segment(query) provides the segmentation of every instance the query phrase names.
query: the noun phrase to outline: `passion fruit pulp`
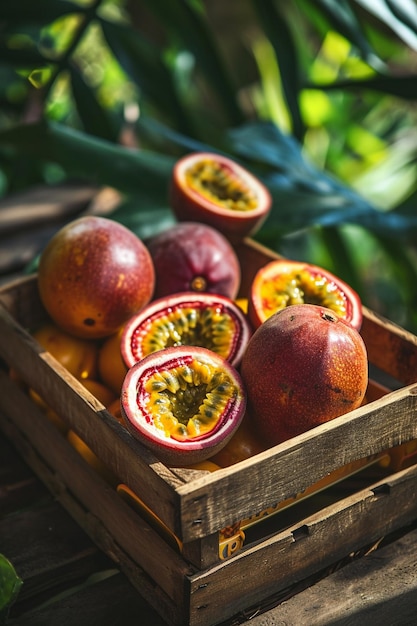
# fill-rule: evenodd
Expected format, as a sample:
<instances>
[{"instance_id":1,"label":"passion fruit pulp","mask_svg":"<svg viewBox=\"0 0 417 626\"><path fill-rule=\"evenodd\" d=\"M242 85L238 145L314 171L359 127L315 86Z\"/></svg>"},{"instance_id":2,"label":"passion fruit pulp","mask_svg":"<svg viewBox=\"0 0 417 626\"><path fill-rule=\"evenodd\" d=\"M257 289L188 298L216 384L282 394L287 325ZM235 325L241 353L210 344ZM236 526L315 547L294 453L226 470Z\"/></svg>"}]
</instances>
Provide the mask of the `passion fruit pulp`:
<instances>
[{"instance_id":1,"label":"passion fruit pulp","mask_svg":"<svg viewBox=\"0 0 417 626\"><path fill-rule=\"evenodd\" d=\"M127 368L132 367L137 362L152 352L174 346L188 345L201 346L216 352L236 367L239 365L244 351L251 334L251 329L242 310L231 300L223 296L212 294L198 294L194 292L184 292L171 296L153 301L128 321L124 328L120 342L122 357Z\"/></svg>"},{"instance_id":2,"label":"passion fruit pulp","mask_svg":"<svg viewBox=\"0 0 417 626\"><path fill-rule=\"evenodd\" d=\"M208 459L219 451L230 439L242 420L246 405L246 397L240 376L234 367L219 355L205 348L193 346L181 346L169 348L152 353L129 369L122 387L121 400L122 415L130 432L140 441L154 452L161 461L169 465L189 465Z\"/></svg>"},{"instance_id":3,"label":"passion fruit pulp","mask_svg":"<svg viewBox=\"0 0 417 626\"><path fill-rule=\"evenodd\" d=\"M198 152L187 155L176 162L173 171L170 189L170 204L179 221L193 220L208 224L219 230L232 240L239 240L258 231L269 213L272 202L270 193L259 179L232 159L215 153Z\"/></svg>"},{"instance_id":4,"label":"passion fruit pulp","mask_svg":"<svg viewBox=\"0 0 417 626\"><path fill-rule=\"evenodd\" d=\"M312 264L285 259L278 259L270 262L260 268L253 279L248 300L248 316L255 329L276 312L286 307L305 303L319 305L328 308L359 330L362 323L362 304L359 296L348 284L325 269Z\"/></svg>"},{"instance_id":5,"label":"passion fruit pulp","mask_svg":"<svg viewBox=\"0 0 417 626\"><path fill-rule=\"evenodd\" d=\"M200 293L213 293L226 296L232 299L236 297L239 289L241 276L240 264L236 254L230 242L217 230L207 225L193 222L181 222L154 236L147 244L155 268L156 280L154 298L158 298L175 293L187 291L194 291Z\"/></svg>"}]
</instances>

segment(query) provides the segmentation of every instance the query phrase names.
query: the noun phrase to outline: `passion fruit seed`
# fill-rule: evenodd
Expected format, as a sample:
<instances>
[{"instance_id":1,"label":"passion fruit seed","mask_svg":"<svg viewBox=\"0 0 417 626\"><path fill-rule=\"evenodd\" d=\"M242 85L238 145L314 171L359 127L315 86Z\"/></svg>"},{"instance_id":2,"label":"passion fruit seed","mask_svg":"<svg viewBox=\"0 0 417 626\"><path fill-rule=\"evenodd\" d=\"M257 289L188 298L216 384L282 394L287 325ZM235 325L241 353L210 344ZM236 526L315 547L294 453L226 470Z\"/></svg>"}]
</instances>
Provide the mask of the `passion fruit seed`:
<instances>
[{"instance_id":1,"label":"passion fruit seed","mask_svg":"<svg viewBox=\"0 0 417 626\"><path fill-rule=\"evenodd\" d=\"M177 305L173 308L168 308L159 314L151 317L136 329L132 336L132 350L138 360L151 353L172 346L188 345L203 346L219 354L225 358L229 357L237 333L235 320L224 306L211 306L199 307L194 304L182 306Z\"/></svg>"},{"instance_id":2,"label":"passion fruit seed","mask_svg":"<svg viewBox=\"0 0 417 626\"><path fill-rule=\"evenodd\" d=\"M320 305L332 310L340 317L346 317L347 311L347 305L346 296L336 283L317 273L312 273L309 269L279 274L271 280L265 281L261 288L261 293L262 303L266 316L269 317L274 313L291 305L302 304L313 304Z\"/></svg>"},{"instance_id":3,"label":"passion fruit seed","mask_svg":"<svg viewBox=\"0 0 417 626\"><path fill-rule=\"evenodd\" d=\"M239 176L224 164L211 159L203 159L197 161L186 170L185 177L187 184L190 188L210 201L222 207L230 209L234 211L249 211L257 208L258 204L258 198Z\"/></svg>"},{"instance_id":4,"label":"passion fruit seed","mask_svg":"<svg viewBox=\"0 0 417 626\"><path fill-rule=\"evenodd\" d=\"M216 426L229 402L238 395L238 389L228 375L214 366L206 362L194 359L189 363L183 363L171 368L162 371L150 370L143 383L143 390L138 392L138 404L145 414L151 416L155 427L163 431L166 437L182 441L201 436L213 430Z\"/></svg>"}]
</instances>

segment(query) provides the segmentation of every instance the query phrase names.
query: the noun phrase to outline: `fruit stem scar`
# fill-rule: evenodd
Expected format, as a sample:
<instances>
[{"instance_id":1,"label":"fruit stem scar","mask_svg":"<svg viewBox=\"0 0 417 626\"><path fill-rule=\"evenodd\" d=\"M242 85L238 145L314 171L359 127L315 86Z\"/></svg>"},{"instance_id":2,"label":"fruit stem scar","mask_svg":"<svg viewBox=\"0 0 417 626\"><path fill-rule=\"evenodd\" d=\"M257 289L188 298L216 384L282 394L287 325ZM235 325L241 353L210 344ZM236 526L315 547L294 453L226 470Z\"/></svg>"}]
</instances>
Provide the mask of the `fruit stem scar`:
<instances>
[{"instance_id":1,"label":"fruit stem scar","mask_svg":"<svg viewBox=\"0 0 417 626\"><path fill-rule=\"evenodd\" d=\"M191 283L191 287L193 291L201 292L205 290L207 286L207 282L204 277L200 276L195 276L197 277L194 277Z\"/></svg>"},{"instance_id":2,"label":"fruit stem scar","mask_svg":"<svg viewBox=\"0 0 417 626\"><path fill-rule=\"evenodd\" d=\"M333 323L337 321L337 317L336 317L331 314L327 312L326 312L322 314L323 319L325 320Z\"/></svg>"}]
</instances>

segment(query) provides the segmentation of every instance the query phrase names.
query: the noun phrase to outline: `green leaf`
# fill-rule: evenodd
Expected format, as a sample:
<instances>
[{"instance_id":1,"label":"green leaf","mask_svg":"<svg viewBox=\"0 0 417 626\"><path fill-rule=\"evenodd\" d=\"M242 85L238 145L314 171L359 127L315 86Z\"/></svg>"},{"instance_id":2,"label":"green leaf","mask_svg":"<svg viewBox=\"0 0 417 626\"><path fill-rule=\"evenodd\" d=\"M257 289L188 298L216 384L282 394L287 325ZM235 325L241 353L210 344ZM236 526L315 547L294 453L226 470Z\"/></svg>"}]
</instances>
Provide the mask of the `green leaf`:
<instances>
[{"instance_id":1,"label":"green leaf","mask_svg":"<svg viewBox=\"0 0 417 626\"><path fill-rule=\"evenodd\" d=\"M190 51L195 58L198 69L203 72L227 115L229 125L236 125L243 122L244 117L236 98L236 89L229 75L225 65L215 43L212 33L201 13L193 8L192 4L179 0L149 0L148 7L158 18L159 22L163 25L175 40L179 40L181 45Z\"/></svg>"},{"instance_id":2,"label":"green leaf","mask_svg":"<svg viewBox=\"0 0 417 626\"><path fill-rule=\"evenodd\" d=\"M82 75L74 65L71 65L69 69L73 96L76 104L77 111L86 132L106 140L113 141L117 140L117 133L115 128L110 119L106 109L99 104L92 89L87 85Z\"/></svg>"},{"instance_id":3,"label":"green leaf","mask_svg":"<svg viewBox=\"0 0 417 626\"><path fill-rule=\"evenodd\" d=\"M349 0L312 0L312 3L317 6L326 17L333 28L341 34L359 50L363 58L373 67L381 69L385 66L374 50L363 31L363 27L362 23L357 17L353 9Z\"/></svg>"},{"instance_id":4,"label":"green leaf","mask_svg":"<svg viewBox=\"0 0 417 626\"><path fill-rule=\"evenodd\" d=\"M33 47L23 47L19 49L11 49L0 42L0 54L1 64L9 64L16 68L26 67L29 68L33 68L47 65L49 62L40 52Z\"/></svg>"},{"instance_id":5,"label":"green leaf","mask_svg":"<svg viewBox=\"0 0 417 626\"><path fill-rule=\"evenodd\" d=\"M417 75L407 75L405 76L385 76L373 77L368 79L354 80L339 80L333 83L328 84L324 83L316 83L306 87L309 88L327 90L353 90L357 89L362 90L378 91L384 94L390 94L394 96L409 100L417 100Z\"/></svg>"},{"instance_id":6,"label":"green leaf","mask_svg":"<svg viewBox=\"0 0 417 626\"><path fill-rule=\"evenodd\" d=\"M17 574L12 564L4 555L0 554L0 623L5 622L11 605L15 602L22 586L23 582Z\"/></svg>"},{"instance_id":7,"label":"green leaf","mask_svg":"<svg viewBox=\"0 0 417 626\"><path fill-rule=\"evenodd\" d=\"M192 132L189 117L183 107L176 90L172 75L162 58L161 51L149 41L140 33L122 25L102 20L100 22L103 34L109 47L124 70L139 87L143 97L148 98L153 105L169 120L172 125L178 128L183 132L188 134Z\"/></svg>"},{"instance_id":8,"label":"green leaf","mask_svg":"<svg viewBox=\"0 0 417 626\"><path fill-rule=\"evenodd\" d=\"M9 0L1 3L0 14L0 20L11 22L15 24L30 23L37 23L41 24L50 22L66 14L85 12L83 6L66 0L36 0L36 3L32 0Z\"/></svg>"},{"instance_id":9,"label":"green leaf","mask_svg":"<svg viewBox=\"0 0 417 626\"><path fill-rule=\"evenodd\" d=\"M357 224L376 232L388 234L392 237L409 237L417 233L417 217L396 212L383 212L345 185L325 172L319 170L305 159L300 146L293 137L282 134L275 125L264 123L251 123L230 132L231 144L236 155L257 164L257 172L271 191L274 201L273 208L259 236L263 237L263 232L275 233L277 238L285 234L317 225L328 227L344 224Z\"/></svg>"},{"instance_id":10,"label":"green leaf","mask_svg":"<svg viewBox=\"0 0 417 626\"><path fill-rule=\"evenodd\" d=\"M93 184L112 186L122 191L133 193L139 189L145 192L162 203L166 197L169 179L174 162L174 158L146 150L134 151L88 135L55 123L42 122L34 124L22 125L0 133L0 146L14 149L20 153L60 165L69 177L78 177Z\"/></svg>"},{"instance_id":11,"label":"green leaf","mask_svg":"<svg viewBox=\"0 0 417 626\"><path fill-rule=\"evenodd\" d=\"M281 11L269 0L253 0L254 7L257 12L264 31L274 49L278 61L283 89L288 107L291 114L293 126L293 133L299 140L303 137L305 130L298 103L301 80L297 48L293 39L291 31Z\"/></svg>"},{"instance_id":12,"label":"green leaf","mask_svg":"<svg viewBox=\"0 0 417 626\"><path fill-rule=\"evenodd\" d=\"M414 0L355 0L355 2L365 9L371 14L386 25L404 42L411 48L417 51L417 6Z\"/></svg>"}]
</instances>

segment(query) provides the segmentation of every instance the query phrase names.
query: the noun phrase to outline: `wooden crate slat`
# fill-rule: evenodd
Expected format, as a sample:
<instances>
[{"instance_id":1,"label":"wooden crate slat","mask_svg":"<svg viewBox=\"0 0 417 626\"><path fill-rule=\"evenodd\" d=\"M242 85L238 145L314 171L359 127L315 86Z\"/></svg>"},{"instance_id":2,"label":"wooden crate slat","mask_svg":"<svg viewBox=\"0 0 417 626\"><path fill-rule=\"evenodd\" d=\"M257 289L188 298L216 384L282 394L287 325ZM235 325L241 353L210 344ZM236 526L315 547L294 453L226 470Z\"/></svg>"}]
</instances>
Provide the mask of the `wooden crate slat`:
<instances>
[{"instance_id":1,"label":"wooden crate slat","mask_svg":"<svg viewBox=\"0 0 417 626\"><path fill-rule=\"evenodd\" d=\"M219 621L218 600L219 596L223 597L222 619L229 617L269 597L316 572L337 562L342 558L393 531L408 524L417 517L417 499L409 496L417 489L417 468L413 467L398 473L390 479L379 481L370 488L359 492L329 507L274 536L236 555L222 565L192 576L190 593L192 600L190 622L191 626L209 626Z\"/></svg>"},{"instance_id":2,"label":"wooden crate slat","mask_svg":"<svg viewBox=\"0 0 417 626\"><path fill-rule=\"evenodd\" d=\"M38 295L35 275L0 288L0 358L26 382L22 387L4 372L0 372L0 426L41 479L102 550L121 568L172 626L211 626L226 618L225 605L230 616L300 580L412 520L417 516L417 500L409 496L417 487L417 466L387 477L370 488L358 490L309 516L302 508L297 523L260 537L223 562L217 556L219 530L304 492L316 482L349 463L383 453L387 449L417 439L417 383L417 338L365 308L362 332L371 363L399 383L400 388L392 393L378 381L369 385L369 404L237 464L214 473L167 467L127 432L92 395L26 332L46 319ZM71 446L28 395L25 385L35 389L111 470L110 484L104 481ZM183 543L182 555L114 490L118 481L128 485ZM242 269L241 296L245 296L258 268L279 255L248 239L236 247ZM258 526L259 534L268 526Z\"/></svg>"},{"instance_id":3,"label":"wooden crate slat","mask_svg":"<svg viewBox=\"0 0 417 626\"><path fill-rule=\"evenodd\" d=\"M218 471L198 481L180 487L176 490L181 496L183 527L182 536L187 537L198 529L202 536L217 527L220 521L222 527L253 514L303 491L328 473L352 461L381 452L398 444L417 438L417 421L415 417L417 405L417 387L413 385L388 395L376 401L318 427L257 455L230 468ZM229 512L229 519L224 518L224 511ZM231 519L238 512L240 516ZM214 488L208 489L209 483Z\"/></svg>"},{"instance_id":4,"label":"wooden crate slat","mask_svg":"<svg viewBox=\"0 0 417 626\"><path fill-rule=\"evenodd\" d=\"M20 446L20 450L25 459L70 512L93 537L100 544L109 539L113 543L115 538L121 549L141 561L144 569L152 577L157 580L166 593L176 601L182 600L181 587L178 583L182 576L190 570L189 566L144 522L124 502L112 487L104 482L84 460L40 410L32 406L29 398L16 386L11 384L5 375L0 373L0 406L2 426L8 436ZM19 414L19 418L9 418L17 410ZM152 551L148 550L151 541ZM112 551L117 550L113 544Z\"/></svg>"}]
</instances>

